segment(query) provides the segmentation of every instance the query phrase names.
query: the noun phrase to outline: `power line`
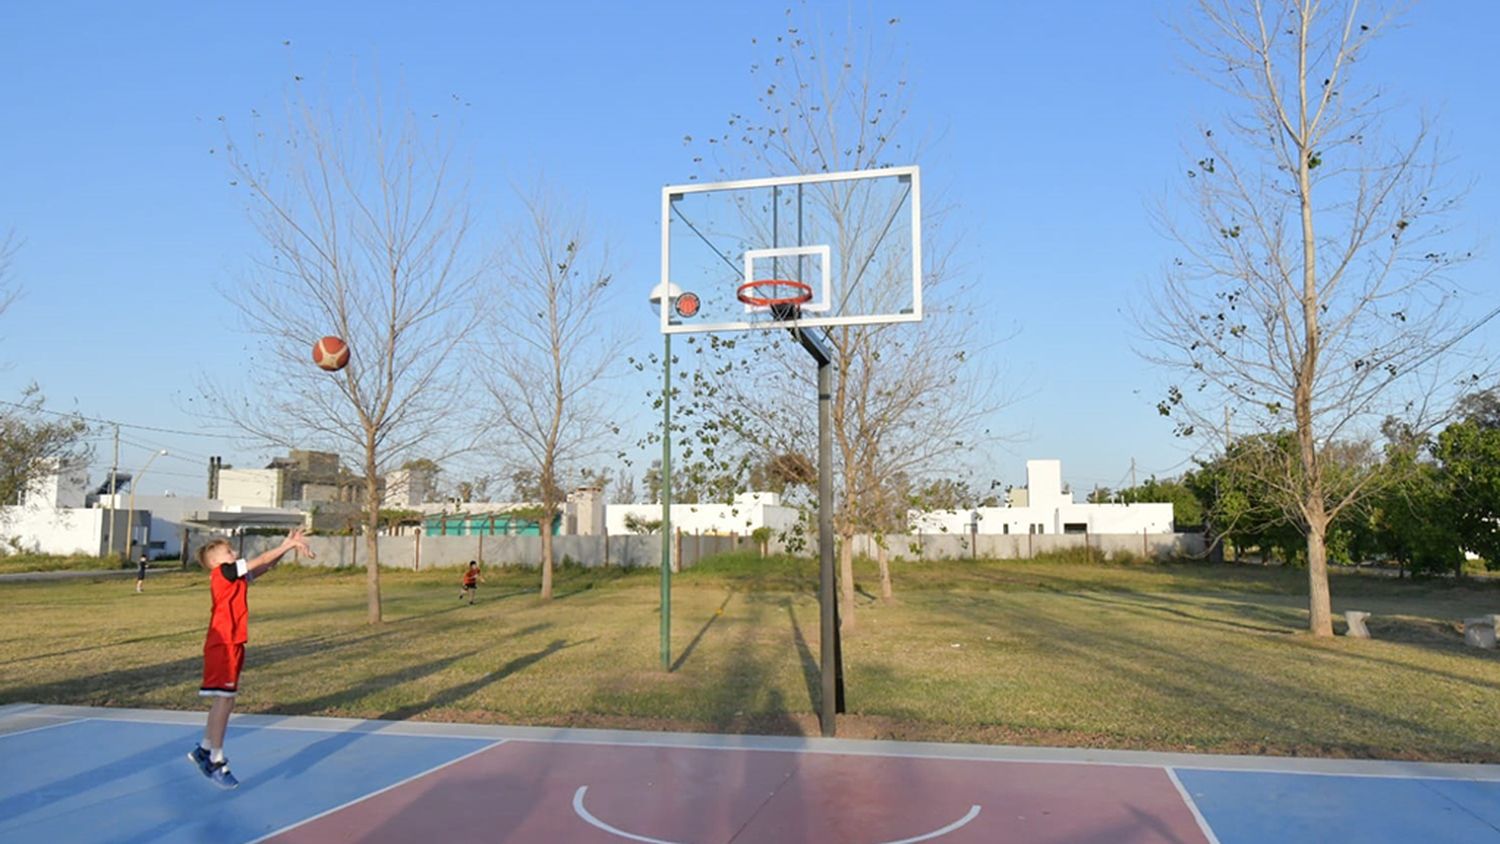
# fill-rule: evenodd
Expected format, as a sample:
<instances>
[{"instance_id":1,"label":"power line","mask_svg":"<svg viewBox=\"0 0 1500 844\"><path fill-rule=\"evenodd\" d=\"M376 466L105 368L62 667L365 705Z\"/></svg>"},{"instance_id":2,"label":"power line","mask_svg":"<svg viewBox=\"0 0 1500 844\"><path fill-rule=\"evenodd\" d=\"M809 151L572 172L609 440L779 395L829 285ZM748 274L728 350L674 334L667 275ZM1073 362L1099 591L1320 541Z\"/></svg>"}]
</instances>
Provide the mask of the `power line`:
<instances>
[{"instance_id":1,"label":"power line","mask_svg":"<svg viewBox=\"0 0 1500 844\"><path fill-rule=\"evenodd\" d=\"M121 442L130 446L151 451L165 450L169 452L164 456L168 459L190 462L195 464L205 462L209 459L209 455L188 449L183 449L172 444L158 441L154 443L150 441L142 442L122 438Z\"/></svg>"},{"instance_id":2,"label":"power line","mask_svg":"<svg viewBox=\"0 0 1500 844\"><path fill-rule=\"evenodd\" d=\"M60 417L77 419L98 424L118 426L135 430L186 436L217 439L224 439L222 435L197 431L191 431L121 422L116 420L91 417L76 413L70 413L35 407L19 403L4 400L0 400L0 405L7 406L29 412L38 412Z\"/></svg>"}]
</instances>

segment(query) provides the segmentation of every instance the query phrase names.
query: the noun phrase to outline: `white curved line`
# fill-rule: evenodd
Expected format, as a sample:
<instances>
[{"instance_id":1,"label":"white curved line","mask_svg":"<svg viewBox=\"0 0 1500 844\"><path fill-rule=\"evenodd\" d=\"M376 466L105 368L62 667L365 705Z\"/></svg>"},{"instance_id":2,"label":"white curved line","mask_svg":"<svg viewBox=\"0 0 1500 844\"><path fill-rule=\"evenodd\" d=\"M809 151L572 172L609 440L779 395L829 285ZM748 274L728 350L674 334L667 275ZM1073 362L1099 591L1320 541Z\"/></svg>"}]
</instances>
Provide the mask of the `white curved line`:
<instances>
[{"instance_id":1,"label":"white curved line","mask_svg":"<svg viewBox=\"0 0 1500 844\"><path fill-rule=\"evenodd\" d=\"M882 844L911 844L936 838L961 828L977 817L981 810L981 805L973 804L966 815L954 822L946 826L928 833L914 837L888 842L882 842Z\"/></svg>"},{"instance_id":2,"label":"white curved line","mask_svg":"<svg viewBox=\"0 0 1500 844\"><path fill-rule=\"evenodd\" d=\"M609 833L623 838L648 844L676 844L660 839L652 838L627 832L614 827L594 817L583 805L583 799L588 786L581 786L576 791L573 800L573 809L580 818L595 827Z\"/></svg>"},{"instance_id":3,"label":"white curved line","mask_svg":"<svg viewBox=\"0 0 1500 844\"><path fill-rule=\"evenodd\" d=\"M575 813L584 821L597 828L614 835L630 840L652 844L676 844L672 842L626 832L610 825L593 816L584 806L583 802L588 786L580 786L576 791L572 803ZM918 836L882 843L883 844L914 844L936 838L963 827L980 814L981 806L975 803L963 817L941 828Z\"/></svg>"}]
</instances>

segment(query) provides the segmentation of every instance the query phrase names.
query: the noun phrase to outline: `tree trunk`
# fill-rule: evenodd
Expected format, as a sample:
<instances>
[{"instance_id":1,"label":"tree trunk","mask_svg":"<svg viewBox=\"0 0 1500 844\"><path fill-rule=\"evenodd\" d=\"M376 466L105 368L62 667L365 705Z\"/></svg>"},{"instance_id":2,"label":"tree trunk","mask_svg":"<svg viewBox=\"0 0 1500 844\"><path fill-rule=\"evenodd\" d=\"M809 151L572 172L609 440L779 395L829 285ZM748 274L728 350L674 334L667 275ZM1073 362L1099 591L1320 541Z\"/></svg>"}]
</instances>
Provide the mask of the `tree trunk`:
<instances>
[{"instance_id":1,"label":"tree trunk","mask_svg":"<svg viewBox=\"0 0 1500 844\"><path fill-rule=\"evenodd\" d=\"M1322 344L1319 320L1320 295L1317 283L1316 245L1313 216L1309 129L1306 59L1307 20L1305 12L1299 37L1303 39L1299 53L1298 84L1301 90L1296 141L1298 154L1298 186L1303 255L1301 300L1304 344L1293 390L1294 408L1304 489L1303 514L1307 521L1307 546L1309 589L1309 629L1317 637L1332 637L1331 612L1325 541L1328 522L1323 495L1320 458L1315 437L1312 401Z\"/></svg>"},{"instance_id":2,"label":"tree trunk","mask_svg":"<svg viewBox=\"0 0 1500 844\"><path fill-rule=\"evenodd\" d=\"M543 512L539 526L541 537L541 558L539 563L541 570L541 587L540 598L550 600L553 596L553 542L551 527L553 509L551 503L544 503Z\"/></svg>"},{"instance_id":3,"label":"tree trunk","mask_svg":"<svg viewBox=\"0 0 1500 844\"><path fill-rule=\"evenodd\" d=\"M852 631L855 627L854 594L854 579L852 565L853 552L852 535L843 532L840 536L839 556L840 560L840 578L839 590L841 631Z\"/></svg>"},{"instance_id":4,"label":"tree trunk","mask_svg":"<svg viewBox=\"0 0 1500 844\"><path fill-rule=\"evenodd\" d=\"M1309 591L1309 628L1313 635L1320 637L1331 637L1333 633L1331 613L1331 600L1327 568L1327 558L1325 541L1327 520L1321 511L1321 502L1318 502L1318 517L1310 520L1307 538Z\"/></svg>"},{"instance_id":5,"label":"tree trunk","mask_svg":"<svg viewBox=\"0 0 1500 844\"><path fill-rule=\"evenodd\" d=\"M378 536L380 499L375 458L375 446L372 438L366 442L365 469L365 500L366 514L365 525L367 552L366 558L367 580L367 599L368 603L367 620L369 624L381 624L382 612L378 550Z\"/></svg>"},{"instance_id":6,"label":"tree trunk","mask_svg":"<svg viewBox=\"0 0 1500 844\"><path fill-rule=\"evenodd\" d=\"M892 584L889 563L888 550L885 544L877 544L877 557L881 586L881 593L883 601L889 601L893 598Z\"/></svg>"}]
</instances>

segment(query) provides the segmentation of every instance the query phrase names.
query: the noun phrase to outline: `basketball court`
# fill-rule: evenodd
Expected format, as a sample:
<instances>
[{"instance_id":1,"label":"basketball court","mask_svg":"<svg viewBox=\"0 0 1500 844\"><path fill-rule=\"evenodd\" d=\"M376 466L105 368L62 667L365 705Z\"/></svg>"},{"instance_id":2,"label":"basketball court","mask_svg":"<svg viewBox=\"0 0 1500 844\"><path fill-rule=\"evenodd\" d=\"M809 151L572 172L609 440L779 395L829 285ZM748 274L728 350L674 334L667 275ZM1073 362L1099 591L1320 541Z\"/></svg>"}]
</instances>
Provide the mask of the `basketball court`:
<instances>
[{"instance_id":1,"label":"basketball court","mask_svg":"<svg viewBox=\"0 0 1500 844\"><path fill-rule=\"evenodd\" d=\"M232 720L227 746L241 787L223 792L201 776L185 755L202 733L201 713L21 705L0 708L0 839L9 842L413 842L667 842L671 844L825 842L880 844L991 842L1323 842L1500 841L1500 766L1238 757L772 737L647 733L247 715Z\"/></svg>"}]
</instances>

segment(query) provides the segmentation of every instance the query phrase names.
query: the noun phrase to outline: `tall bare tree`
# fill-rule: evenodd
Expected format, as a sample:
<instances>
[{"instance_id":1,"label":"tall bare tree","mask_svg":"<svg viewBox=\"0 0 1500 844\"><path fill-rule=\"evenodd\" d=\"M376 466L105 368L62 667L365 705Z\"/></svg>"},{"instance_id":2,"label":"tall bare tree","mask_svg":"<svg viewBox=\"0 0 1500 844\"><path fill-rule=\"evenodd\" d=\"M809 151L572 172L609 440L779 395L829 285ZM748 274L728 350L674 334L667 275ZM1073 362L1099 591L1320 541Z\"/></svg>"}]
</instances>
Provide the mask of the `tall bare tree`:
<instances>
[{"instance_id":1,"label":"tall bare tree","mask_svg":"<svg viewBox=\"0 0 1500 844\"><path fill-rule=\"evenodd\" d=\"M20 245L13 231L7 233L4 238L0 240L0 316L6 312L19 294L19 290L11 276L11 269L15 255Z\"/></svg>"},{"instance_id":2,"label":"tall bare tree","mask_svg":"<svg viewBox=\"0 0 1500 844\"><path fill-rule=\"evenodd\" d=\"M390 109L376 98L342 112L313 106L301 98L291 101L283 125L254 127L256 143L244 148L231 135L224 149L236 182L251 194L251 216L268 252L253 279L227 292L251 331L260 336L265 356L249 368L248 399L210 386L215 410L256 441L285 446L323 445L353 456L362 469L369 622L381 621L377 536L383 472L414 453L441 457L457 426L453 399L457 367L450 365L450 353L476 325L478 264L470 258L468 202L451 169L451 147L408 110ZM329 333L344 338L353 352L347 368L332 374L321 371L309 360L313 342Z\"/></svg>"},{"instance_id":3,"label":"tall bare tree","mask_svg":"<svg viewBox=\"0 0 1500 844\"><path fill-rule=\"evenodd\" d=\"M978 321L962 305L964 291L950 268L935 201L925 205L923 256L924 322L911 324L835 327L826 332L833 356L832 434L835 457L841 622L846 630L855 626L853 536L860 530L883 530L894 493L889 480L954 469L969 460L972 449L989 436L984 423L1001 406L993 373L979 372L980 351L998 341L977 336ZM908 87L889 39L860 25L832 33L812 33L789 9L787 29L763 45L766 57L751 68L760 94L753 114L733 114L724 133L697 141L705 148L699 158L725 177L801 174L873 169L916 162L920 141L908 123ZM713 403L745 411L727 425L747 427L745 440L765 456L785 453L816 454L815 372L802 349L780 334L708 345L738 360L737 366L713 365ZM873 243L889 220L885 209L830 196L825 202L841 242Z\"/></svg>"},{"instance_id":4,"label":"tall bare tree","mask_svg":"<svg viewBox=\"0 0 1500 844\"><path fill-rule=\"evenodd\" d=\"M498 260L490 299L503 309L503 318L493 321L487 382L492 401L489 416L490 445L502 449L501 457L532 479L541 507L541 598L553 597L553 544L551 527L567 496L565 481L591 468L586 462L615 448L610 438L616 433L600 383L619 359L621 343L605 322L612 293L609 251L592 234L580 215L564 209L540 186L522 198L525 217Z\"/></svg>"},{"instance_id":5,"label":"tall bare tree","mask_svg":"<svg viewBox=\"0 0 1500 844\"><path fill-rule=\"evenodd\" d=\"M1395 21L1395 14L1354 0L1199 0L1199 27L1183 34L1203 59L1201 75L1228 94L1234 106L1226 118L1200 130L1187 179L1190 214L1162 213L1163 226L1181 249L1141 324L1153 342L1149 357L1183 372L1159 410L1177 418L1180 433L1228 437L1232 408L1234 435L1265 435L1241 442L1275 442L1278 431L1293 432L1294 449L1267 448L1238 464L1283 494L1279 505L1306 536L1310 631L1332 636L1326 543L1330 522L1370 494L1380 477L1371 461L1341 459L1354 443L1374 441L1386 416L1401 418L1409 430L1424 431L1451 402L1451 387L1474 381L1473 358L1458 353L1459 342L1492 314L1475 317L1445 273L1468 254L1448 251L1443 220L1457 199L1438 181L1438 162L1429 124L1392 111L1377 91L1361 90L1353 81L1372 42Z\"/></svg>"}]
</instances>

